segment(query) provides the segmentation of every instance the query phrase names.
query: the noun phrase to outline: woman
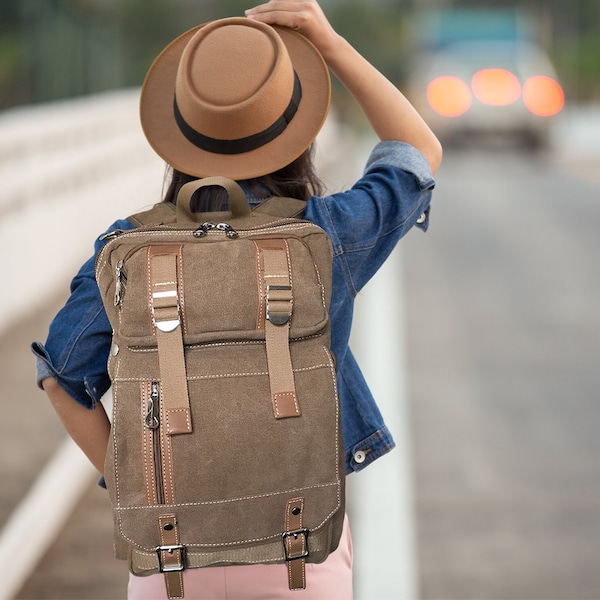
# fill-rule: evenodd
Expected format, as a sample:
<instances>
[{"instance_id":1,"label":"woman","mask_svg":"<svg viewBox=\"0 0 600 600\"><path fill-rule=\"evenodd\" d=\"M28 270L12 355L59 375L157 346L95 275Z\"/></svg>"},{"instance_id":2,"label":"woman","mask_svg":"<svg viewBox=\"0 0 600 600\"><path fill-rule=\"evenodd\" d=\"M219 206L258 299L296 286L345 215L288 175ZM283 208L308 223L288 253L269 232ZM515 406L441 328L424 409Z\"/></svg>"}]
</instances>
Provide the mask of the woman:
<instances>
[{"instance_id":1,"label":"woman","mask_svg":"<svg viewBox=\"0 0 600 600\"><path fill-rule=\"evenodd\" d=\"M222 174L240 181L255 203L270 195L286 195L308 200L304 216L327 230L334 246L333 289L331 309L332 347L337 360L347 472L358 471L393 448L394 444L348 346L354 297L385 260L399 239L414 225L427 229L433 177L441 161L441 144L403 95L331 27L316 0L275 0L246 11L245 24L260 23L294 30L276 29L286 47L296 78L291 100L265 87L253 92L262 64L249 68L239 59L256 47L242 36L207 50L197 46L198 28L184 34L163 51L148 73L141 97L141 121L150 144L172 168L172 178L165 200L173 200L182 184L192 179ZM73 280L71 297L51 325L47 343L32 345L38 359L38 381L49 397L65 427L101 474L111 426L99 400L110 384L105 368L112 335L94 278L93 256ZM289 593L284 565L231 566L184 571L187 598L286 598L350 598L352 594L351 543L347 526L339 547L322 565L308 565L310 582L305 591ZM381 142L374 148L362 178L348 191L323 198L311 162L310 147L326 116L330 93L327 69L332 71L358 103ZM161 575L142 578L130 577L128 598L165 598ZM221 120L218 109L196 100L186 73L202 78L202 93L215 96L215 105L230 104L231 108ZM120 219L110 229L131 229L134 224ZM242 103L231 90L254 97L253 102ZM216 199L203 199L215 208ZM242 115L235 111L243 104ZM96 242L97 253L103 242Z\"/></svg>"}]
</instances>

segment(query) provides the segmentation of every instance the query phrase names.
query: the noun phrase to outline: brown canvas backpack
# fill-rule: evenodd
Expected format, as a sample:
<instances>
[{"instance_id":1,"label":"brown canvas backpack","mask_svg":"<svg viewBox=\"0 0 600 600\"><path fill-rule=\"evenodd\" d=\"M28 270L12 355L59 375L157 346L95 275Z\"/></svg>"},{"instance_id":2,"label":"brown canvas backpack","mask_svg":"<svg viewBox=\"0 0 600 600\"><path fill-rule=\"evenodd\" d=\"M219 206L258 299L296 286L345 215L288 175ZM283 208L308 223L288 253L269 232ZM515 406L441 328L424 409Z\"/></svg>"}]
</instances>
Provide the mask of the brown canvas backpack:
<instances>
[{"instance_id":1,"label":"brown canvas backpack","mask_svg":"<svg viewBox=\"0 0 600 600\"><path fill-rule=\"evenodd\" d=\"M169 598L183 597L183 569L220 565L287 562L290 589L305 588L305 562L321 562L338 546L344 515L344 470L339 401L337 397L334 359L330 351L329 306L331 291L332 248L326 232L309 221L289 217L288 199L274 199L252 212L242 189L232 179L210 178L186 184L179 193L176 208L164 203L132 219L142 227L109 233L96 261L96 277L114 333L108 367L113 385L113 420L106 462L106 480L113 506L116 556L129 560L131 573L141 575L164 572ZM230 198L230 213L196 213L190 210L191 197L201 186L224 186Z\"/></svg>"}]
</instances>

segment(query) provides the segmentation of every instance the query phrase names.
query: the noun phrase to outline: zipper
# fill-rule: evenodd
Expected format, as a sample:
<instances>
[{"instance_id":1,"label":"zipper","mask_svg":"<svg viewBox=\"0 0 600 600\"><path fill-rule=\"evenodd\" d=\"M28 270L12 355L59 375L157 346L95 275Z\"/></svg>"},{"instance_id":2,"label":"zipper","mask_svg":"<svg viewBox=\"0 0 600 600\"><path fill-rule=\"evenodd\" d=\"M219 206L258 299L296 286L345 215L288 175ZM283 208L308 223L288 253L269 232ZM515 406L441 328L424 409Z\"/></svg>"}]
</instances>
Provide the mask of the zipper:
<instances>
[{"instance_id":1,"label":"zipper","mask_svg":"<svg viewBox=\"0 0 600 600\"><path fill-rule=\"evenodd\" d=\"M290 218L283 218L266 225L260 225L242 230L236 230L227 223L220 223L216 224L208 222L202 224L193 229L183 229L174 225L166 225L148 226L125 230L117 229L103 235L100 239L106 243L102 247L96 256L95 263L95 271L97 272L106 252L110 252L111 243L118 239L127 238L133 238L143 235L155 235L160 237L166 234L180 235L184 238L191 235L195 237L202 238L209 234L223 233L230 239L255 235L276 236L279 229L291 226L301 229L307 228L322 231L318 225L306 220ZM127 260L127 256L134 250L130 250L124 260Z\"/></svg>"},{"instance_id":2,"label":"zipper","mask_svg":"<svg viewBox=\"0 0 600 600\"><path fill-rule=\"evenodd\" d=\"M223 222L216 224L209 222L205 222L200 225L197 229L192 232L195 237L205 237L209 231L217 230L225 233L227 238L234 239L240 236L237 231L227 223Z\"/></svg>"},{"instance_id":3,"label":"zipper","mask_svg":"<svg viewBox=\"0 0 600 600\"><path fill-rule=\"evenodd\" d=\"M275 234L279 229L294 226L301 229L305 228L309 229L322 230L320 226L306 220L290 218L282 218L269 224L263 224L241 230L236 230L227 223L214 224L209 222L203 223L193 229L180 228L175 225L164 225L140 227L128 230L115 230L104 235L101 239L106 242L111 242L119 238L137 237L141 235L154 234L160 236L168 233L185 237L192 235L196 237L203 237L208 233L224 232L229 237L243 237L264 234ZM101 249L98 256L104 253L111 244L107 243Z\"/></svg>"},{"instance_id":4,"label":"zipper","mask_svg":"<svg viewBox=\"0 0 600 600\"><path fill-rule=\"evenodd\" d=\"M151 392L148 401L146 415L144 421L144 426L152 432L152 438L154 465L156 486L157 504L165 504L164 491L164 485L162 469L162 458L160 440L160 395L158 382L151 382Z\"/></svg>"},{"instance_id":5,"label":"zipper","mask_svg":"<svg viewBox=\"0 0 600 600\"><path fill-rule=\"evenodd\" d=\"M227 223L219 223L216 225L216 229L220 231L223 231L228 238L233 239L239 237L239 233L234 229Z\"/></svg>"},{"instance_id":6,"label":"zipper","mask_svg":"<svg viewBox=\"0 0 600 600\"><path fill-rule=\"evenodd\" d=\"M119 260L115 268L115 287L114 306L120 306L123 295L125 290L125 286L127 282L127 277L124 271L124 260Z\"/></svg>"},{"instance_id":7,"label":"zipper","mask_svg":"<svg viewBox=\"0 0 600 600\"><path fill-rule=\"evenodd\" d=\"M114 230L104 234L99 237L99 240L103 242L107 242L112 240L124 233L125 233L126 230L120 229L116 229Z\"/></svg>"},{"instance_id":8,"label":"zipper","mask_svg":"<svg viewBox=\"0 0 600 600\"><path fill-rule=\"evenodd\" d=\"M267 238L278 237L278 230L292 227L296 229L322 231L321 227L309 221L291 218L283 218L272 223L242 230L236 230L227 223L220 223L216 224L208 222L202 224L194 229L183 229L171 226L150 226L127 230L115 230L101 237L106 243L99 251L95 259L95 272L98 277L105 252L110 252L111 243L122 238L133 238L146 235L159 238L168 233L184 238L191 236L198 238L203 238L209 235L224 234L228 239L232 239L259 236ZM116 273L114 305L119 306L122 300L127 279L124 269L124 263L132 253L138 250L133 246L118 263L115 268Z\"/></svg>"}]
</instances>

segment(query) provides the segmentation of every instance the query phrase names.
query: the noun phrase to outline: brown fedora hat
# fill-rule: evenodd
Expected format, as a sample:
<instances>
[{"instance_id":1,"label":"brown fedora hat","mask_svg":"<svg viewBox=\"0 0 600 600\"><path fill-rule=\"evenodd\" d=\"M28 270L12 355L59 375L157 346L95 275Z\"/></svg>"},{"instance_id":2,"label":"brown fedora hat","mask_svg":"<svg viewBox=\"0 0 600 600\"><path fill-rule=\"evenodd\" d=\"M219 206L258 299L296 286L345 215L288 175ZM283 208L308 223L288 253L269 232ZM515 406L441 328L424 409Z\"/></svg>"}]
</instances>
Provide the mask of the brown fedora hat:
<instances>
[{"instance_id":1,"label":"brown fedora hat","mask_svg":"<svg viewBox=\"0 0 600 600\"><path fill-rule=\"evenodd\" d=\"M185 173L198 177L221 175L239 180L257 177L274 172L292 162L308 148L321 128L328 112L331 90L328 68L317 49L304 36L293 30L270 26L240 16L211 22L194 28L181 35L165 48L150 67L142 87L140 109L142 128L151 146L171 166Z\"/></svg>"}]
</instances>

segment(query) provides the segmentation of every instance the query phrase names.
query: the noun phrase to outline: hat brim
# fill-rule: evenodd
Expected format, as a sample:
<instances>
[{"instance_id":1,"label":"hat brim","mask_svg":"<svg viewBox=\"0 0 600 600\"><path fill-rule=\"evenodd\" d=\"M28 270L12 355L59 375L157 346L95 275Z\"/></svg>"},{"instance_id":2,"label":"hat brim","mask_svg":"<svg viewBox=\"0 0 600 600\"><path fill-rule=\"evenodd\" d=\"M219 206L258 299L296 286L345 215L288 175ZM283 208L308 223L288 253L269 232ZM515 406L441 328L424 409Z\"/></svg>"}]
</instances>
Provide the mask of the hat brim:
<instances>
[{"instance_id":1,"label":"hat brim","mask_svg":"<svg viewBox=\"0 0 600 600\"><path fill-rule=\"evenodd\" d=\"M179 171L198 177L221 175L237 180L256 178L276 171L291 163L303 153L315 139L327 116L331 97L331 86L328 69L321 55L311 42L298 32L282 27L274 27L284 43L302 87L302 99L295 115L284 131L275 139L263 146L251 151L233 155L208 152L192 144L181 132L175 120L173 105L176 75L180 59L187 43L204 24L184 33L168 45L156 59L147 73L142 89L140 101L140 115L143 131L151 146L166 162Z\"/></svg>"}]
</instances>

